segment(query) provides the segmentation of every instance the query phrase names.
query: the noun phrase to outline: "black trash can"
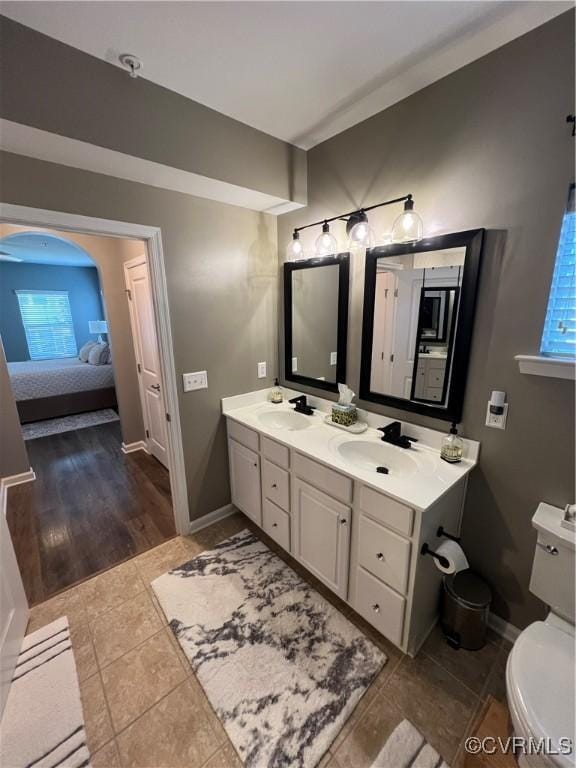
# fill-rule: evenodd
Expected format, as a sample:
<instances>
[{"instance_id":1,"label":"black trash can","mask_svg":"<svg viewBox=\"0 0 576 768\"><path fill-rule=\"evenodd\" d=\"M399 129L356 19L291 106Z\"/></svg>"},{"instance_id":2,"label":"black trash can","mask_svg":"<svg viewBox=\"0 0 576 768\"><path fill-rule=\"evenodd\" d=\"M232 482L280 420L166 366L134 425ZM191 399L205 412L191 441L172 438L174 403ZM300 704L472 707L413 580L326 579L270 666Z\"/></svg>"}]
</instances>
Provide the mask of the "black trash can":
<instances>
[{"instance_id":1,"label":"black trash can","mask_svg":"<svg viewBox=\"0 0 576 768\"><path fill-rule=\"evenodd\" d=\"M469 569L445 576L442 596L441 617L441 626L448 642L452 647L470 650L478 650L485 646L489 611L492 596L490 586L480 577Z\"/></svg>"}]
</instances>

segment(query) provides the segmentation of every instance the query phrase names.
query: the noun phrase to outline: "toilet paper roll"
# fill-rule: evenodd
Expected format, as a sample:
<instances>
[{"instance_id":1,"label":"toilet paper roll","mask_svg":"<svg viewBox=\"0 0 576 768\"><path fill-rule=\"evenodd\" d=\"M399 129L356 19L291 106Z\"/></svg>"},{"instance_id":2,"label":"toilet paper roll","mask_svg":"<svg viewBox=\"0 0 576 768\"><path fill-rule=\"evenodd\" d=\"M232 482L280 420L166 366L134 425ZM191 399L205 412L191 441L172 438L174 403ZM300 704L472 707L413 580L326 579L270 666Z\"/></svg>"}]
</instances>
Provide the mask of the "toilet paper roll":
<instances>
[{"instance_id":1,"label":"toilet paper roll","mask_svg":"<svg viewBox=\"0 0 576 768\"><path fill-rule=\"evenodd\" d=\"M469 566L467 559L462 548L457 542L447 539L436 549L437 554L442 556L448 560L448 566L442 566L436 557L434 561L437 568L443 573L450 574L467 569Z\"/></svg>"}]
</instances>

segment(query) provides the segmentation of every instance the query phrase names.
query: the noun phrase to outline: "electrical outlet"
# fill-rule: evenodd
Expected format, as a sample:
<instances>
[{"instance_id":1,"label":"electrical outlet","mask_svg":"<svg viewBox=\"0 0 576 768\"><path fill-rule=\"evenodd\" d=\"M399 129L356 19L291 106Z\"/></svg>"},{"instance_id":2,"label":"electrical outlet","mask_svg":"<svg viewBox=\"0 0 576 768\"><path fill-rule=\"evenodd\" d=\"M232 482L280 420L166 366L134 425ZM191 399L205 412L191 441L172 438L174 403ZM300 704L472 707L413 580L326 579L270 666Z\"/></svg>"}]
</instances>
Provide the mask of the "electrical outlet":
<instances>
[{"instance_id":1,"label":"electrical outlet","mask_svg":"<svg viewBox=\"0 0 576 768\"><path fill-rule=\"evenodd\" d=\"M503 404L503 409L504 409L502 414L497 414L491 413L490 408L491 403L488 402L487 408L485 425L489 427L503 430L506 428L506 424L508 409L508 403Z\"/></svg>"},{"instance_id":2,"label":"electrical outlet","mask_svg":"<svg viewBox=\"0 0 576 768\"><path fill-rule=\"evenodd\" d=\"M298 371L298 359L297 357L293 357L292 360L292 372L294 373Z\"/></svg>"},{"instance_id":3,"label":"electrical outlet","mask_svg":"<svg viewBox=\"0 0 576 768\"><path fill-rule=\"evenodd\" d=\"M331 352L330 355L330 365L333 366L337 365L337 352Z\"/></svg>"},{"instance_id":4,"label":"electrical outlet","mask_svg":"<svg viewBox=\"0 0 576 768\"><path fill-rule=\"evenodd\" d=\"M267 372L267 367L266 362L259 362L257 365L257 372L258 378L266 378Z\"/></svg>"},{"instance_id":5,"label":"electrical outlet","mask_svg":"<svg viewBox=\"0 0 576 768\"><path fill-rule=\"evenodd\" d=\"M207 373L206 371L198 371L200 372L188 373L183 374L183 386L185 392L208 388Z\"/></svg>"}]
</instances>

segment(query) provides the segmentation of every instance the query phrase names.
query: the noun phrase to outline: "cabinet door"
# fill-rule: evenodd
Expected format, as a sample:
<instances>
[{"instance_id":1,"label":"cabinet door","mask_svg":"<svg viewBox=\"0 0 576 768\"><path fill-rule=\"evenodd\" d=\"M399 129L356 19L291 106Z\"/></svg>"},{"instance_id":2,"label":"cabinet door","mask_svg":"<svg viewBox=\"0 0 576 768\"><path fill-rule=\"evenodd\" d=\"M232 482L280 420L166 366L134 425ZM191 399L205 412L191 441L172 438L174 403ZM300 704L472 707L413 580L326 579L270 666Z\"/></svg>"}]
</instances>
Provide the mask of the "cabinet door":
<instances>
[{"instance_id":1,"label":"cabinet door","mask_svg":"<svg viewBox=\"0 0 576 768\"><path fill-rule=\"evenodd\" d=\"M230 478L231 482L232 503L259 525L261 525L261 494L260 471L260 460L258 454L233 440L229 440Z\"/></svg>"},{"instance_id":2,"label":"cabinet door","mask_svg":"<svg viewBox=\"0 0 576 768\"><path fill-rule=\"evenodd\" d=\"M292 553L301 563L339 596L346 600L348 587L350 536L350 523L351 515L350 508L346 506L301 480L294 480L293 527L293 540Z\"/></svg>"}]
</instances>

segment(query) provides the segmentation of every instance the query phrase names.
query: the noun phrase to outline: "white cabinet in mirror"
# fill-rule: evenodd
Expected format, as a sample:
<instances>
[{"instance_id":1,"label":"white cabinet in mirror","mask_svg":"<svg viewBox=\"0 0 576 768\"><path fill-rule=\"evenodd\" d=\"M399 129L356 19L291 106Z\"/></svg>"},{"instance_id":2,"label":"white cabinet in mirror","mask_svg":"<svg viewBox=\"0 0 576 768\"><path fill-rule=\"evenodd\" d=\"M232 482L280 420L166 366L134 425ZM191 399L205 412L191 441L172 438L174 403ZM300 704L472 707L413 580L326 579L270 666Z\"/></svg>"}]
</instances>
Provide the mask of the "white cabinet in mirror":
<instances>
[{"instance_id":1,"label":"white cabinet in mirror","mask_svg":"<svg viewBox=\"0 0 576 768\"><path fill-rule=\"evenodd\" d=\"M404 423L404 432L419 440L409 450L383 443L376 427L385 425L391 420L363 411L362 416L370 428L358 438L344 434L323 423L332 403L320 398L309 398L317 412L306 418L306 426L291 422L292 409L287 403L273 406L266 401L267 390L223 399L223 412L227 420L232 502L302 565L404 652L415 655L436 621L441 577L431 558L419 554L424 541L433 549L441 543L437 536L438 526L458 534L468 475L477 462L479 444L465 439L465 459L458 465L448 465L440 459L441 433ZM378 473L377 467L387 463L389 474ZM301 393L285 390L286 400Z\"/></svg>"}]
</instances>

